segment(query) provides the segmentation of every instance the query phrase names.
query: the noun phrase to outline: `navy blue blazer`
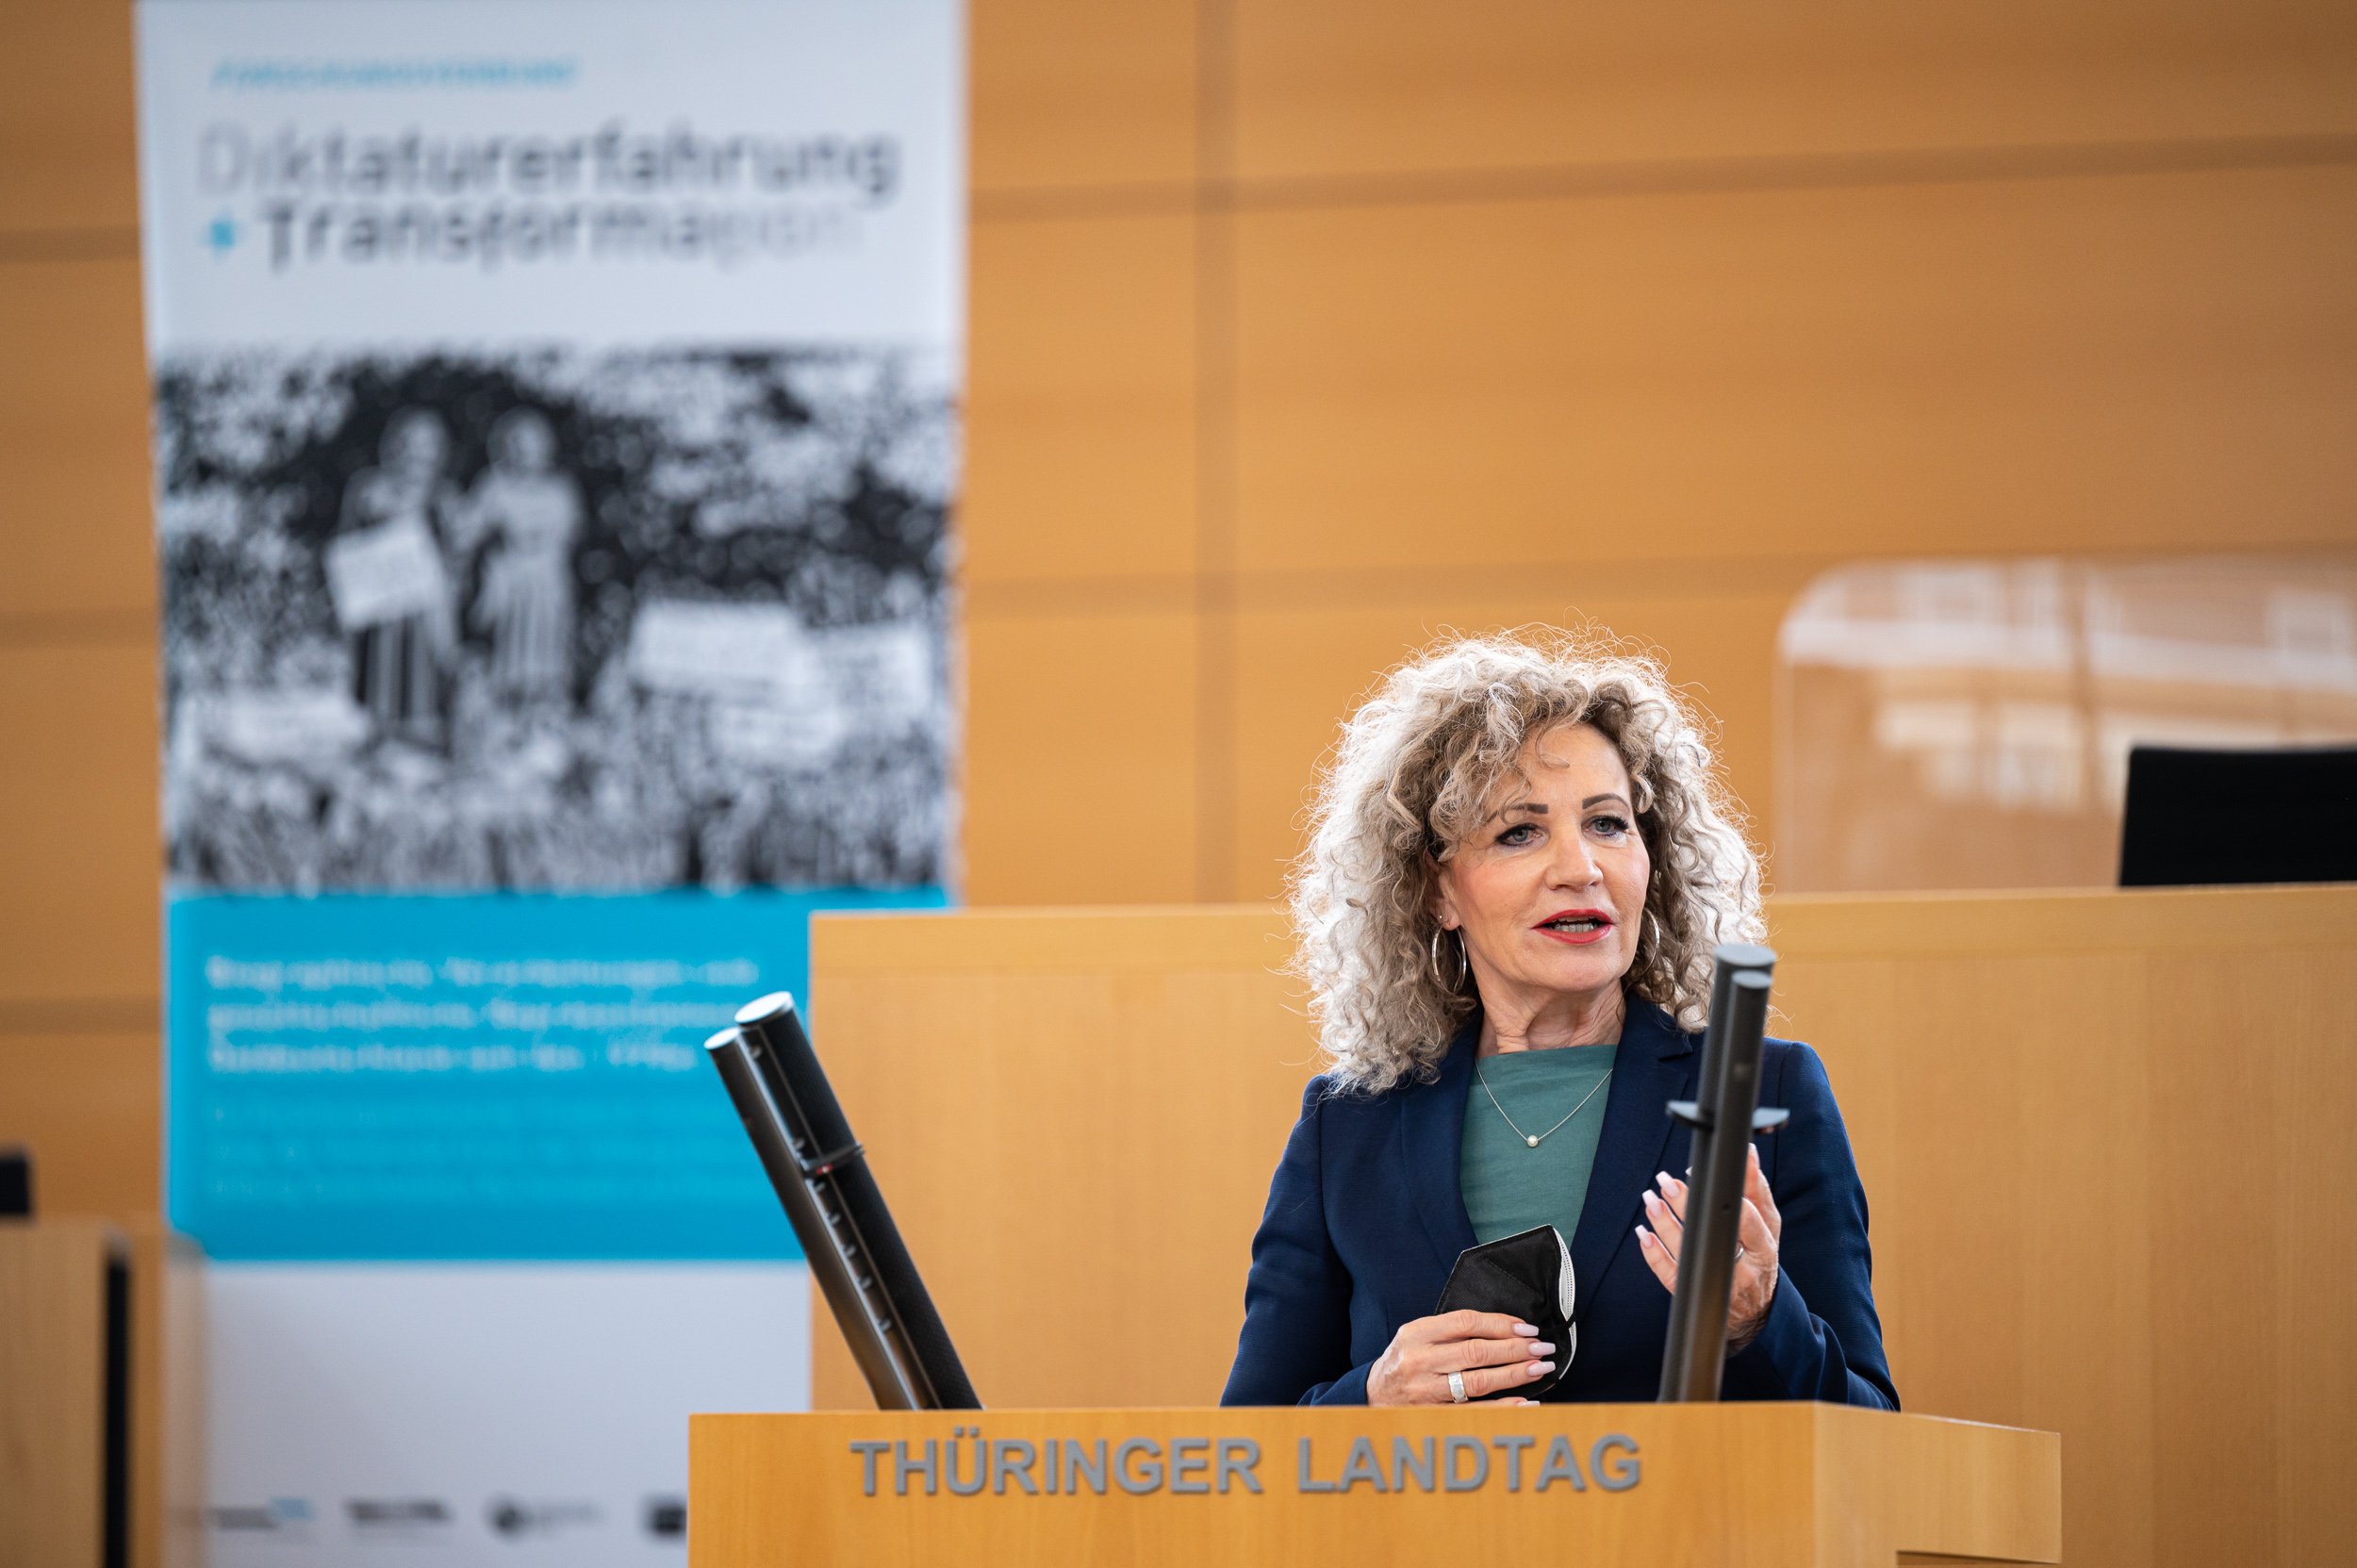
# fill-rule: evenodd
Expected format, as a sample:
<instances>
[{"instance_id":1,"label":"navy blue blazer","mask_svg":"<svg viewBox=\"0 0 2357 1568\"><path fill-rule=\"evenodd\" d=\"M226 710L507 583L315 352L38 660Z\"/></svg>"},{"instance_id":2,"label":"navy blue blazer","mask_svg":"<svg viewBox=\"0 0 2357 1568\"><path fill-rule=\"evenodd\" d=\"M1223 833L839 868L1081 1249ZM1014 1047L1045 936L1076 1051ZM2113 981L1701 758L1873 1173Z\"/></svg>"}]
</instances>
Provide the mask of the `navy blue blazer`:
<instances>
[{"instance_id":1,"label":"navy blue blazer","mask_svg":"<svg viewBox=\"0 0 2357 1568\"><path fill-rule=\"evenodd\" d=\"M1462 1124L1479 1029L1478 1015L1457 1036L1436 1080L1365 1097L1313 1079L1275 1178L1253 1249L1244 1326L1223 1404L1363 1403L1369 1368L1406 1321L1431 1314L1459 1252L1476 1244L1459 1183ZM1805 1399L1897 1409L1871 1294L1866 1200L1825 1070L1806 1045L1770 1039L1763 1059L1760 1103L1792 1112L1785 1129L1758 1140L1763 1171L1782 1216L1779 1278L1765 1326L1753 1344L1728 1360L1723 1388L1727 1398ZM1649 1402L1656 1397L1671 1297L1644 1261L1633 1232L1643 1217L1640 1196L1658 1171L1685 1172L1690 1133L1666 1114L1669 1100L1696 1098L1700 1036L1682 1033L1663 1010L1631 999L1584 1208L1570 1244L1575 1277L1576 1355L1548 1400Z\"/></svg>"}]
</instances>

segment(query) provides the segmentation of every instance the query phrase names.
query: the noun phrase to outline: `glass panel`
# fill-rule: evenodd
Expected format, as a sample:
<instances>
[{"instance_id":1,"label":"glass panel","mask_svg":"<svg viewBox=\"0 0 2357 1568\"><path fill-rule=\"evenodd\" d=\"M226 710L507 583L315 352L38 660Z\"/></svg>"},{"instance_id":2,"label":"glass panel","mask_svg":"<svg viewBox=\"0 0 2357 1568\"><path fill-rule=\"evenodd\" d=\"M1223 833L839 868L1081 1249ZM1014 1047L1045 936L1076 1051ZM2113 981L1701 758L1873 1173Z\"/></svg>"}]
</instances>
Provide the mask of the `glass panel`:
<instances>
[{"instance_id":1,"label":"glass panel","mask_svg":"<svg viewBox=\"0 0 2357 1568\"><path fill-rule=\"evenodd\" d=\"M1772 878L1786 892L2114 884L2128 751L2138 742L2231 749L2357 741L2357 553L2323 556L1884 563L1841 568L1815 581L1790 611L1780 633L1780 815Z\"/></svg>"}]
</instances>

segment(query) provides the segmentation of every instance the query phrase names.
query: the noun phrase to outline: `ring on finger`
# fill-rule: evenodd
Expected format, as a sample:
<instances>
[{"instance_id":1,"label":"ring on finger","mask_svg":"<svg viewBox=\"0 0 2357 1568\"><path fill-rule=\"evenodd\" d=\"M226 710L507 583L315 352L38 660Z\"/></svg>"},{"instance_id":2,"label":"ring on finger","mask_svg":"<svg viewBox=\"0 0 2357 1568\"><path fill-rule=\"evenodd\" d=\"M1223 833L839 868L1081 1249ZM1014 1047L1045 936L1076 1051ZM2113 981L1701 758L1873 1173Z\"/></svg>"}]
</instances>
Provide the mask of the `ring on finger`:
<instances>
[{"instance_id":1,"label":"ring on finger","mask_svg":"<svg viewBox=\"0 0 2357 1568\"><path fill-rule=\"evenodd\" d=\"M1460 1371L1451 1371L1445 1376L1453 1403L1466 1403L1469 1397L1464 1384L1463 1376Z\"/></svg>"}]
</instances>

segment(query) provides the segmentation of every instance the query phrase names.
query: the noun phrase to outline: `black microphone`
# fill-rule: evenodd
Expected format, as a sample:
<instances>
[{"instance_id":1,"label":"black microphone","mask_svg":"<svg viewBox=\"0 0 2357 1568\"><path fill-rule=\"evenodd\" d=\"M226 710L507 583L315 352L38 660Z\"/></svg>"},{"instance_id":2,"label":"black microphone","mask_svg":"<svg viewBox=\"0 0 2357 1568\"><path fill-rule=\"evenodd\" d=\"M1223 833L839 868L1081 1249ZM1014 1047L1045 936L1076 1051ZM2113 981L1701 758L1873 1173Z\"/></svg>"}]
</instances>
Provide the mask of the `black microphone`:
<instances>
[{"instance_id":1,"label":"black microphone","mask_svg":"<svg viewBox=\"0 0 2357 1568\"><path fill-rule=\"evenodd\" d=\"M839 1325L882 1409L978 1409L981 1406L788 996L778 992L748 1005L736 1014L736 1027L708 1040L707 1050L718 1069Z\"/></svg>"},{"instance_id":2,"label":"black microphone","mask_svg":"<svg viewBox=\"0 0 2357 1568\"><path fill-rule=\"evenodd\" d=\"M1716 1401L1721 1395L1729 1309L1751 1133L1780 1128L1789 1113L1756 1109L1774 951L1763 947L1728 943L1716 948L1711 1003L1699 1074L1700 1100L1671 1102L1670 1114L1692 1128L1689 1187L1658 1396L1662 1402Z\"/></svg>"}]
</instances>

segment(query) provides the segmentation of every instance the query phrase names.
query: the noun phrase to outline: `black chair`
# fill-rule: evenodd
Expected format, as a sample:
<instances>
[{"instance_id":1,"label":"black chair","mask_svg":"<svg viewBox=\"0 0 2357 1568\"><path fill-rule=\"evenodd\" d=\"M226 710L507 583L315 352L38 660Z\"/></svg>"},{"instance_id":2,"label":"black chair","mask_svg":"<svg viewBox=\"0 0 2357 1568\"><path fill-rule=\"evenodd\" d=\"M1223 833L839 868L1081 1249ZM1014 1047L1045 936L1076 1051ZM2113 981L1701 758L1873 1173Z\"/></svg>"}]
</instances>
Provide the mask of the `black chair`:
<instances>
[{"instance_id":1,"label":"black chair","mask_svg":"<svg viewBox=\"0 0 2357 1568\"><path fill-rule=\"evenodd\" d=\"M28 1218L32 1215L33 1198L31 1156L28 1149L16 1146L0 1146L0 1218Z\"/></svg>"},{"instance_id":2,"label":"black chair","mask_svg":"<svg viewBox=\"0 0 2357 1568\"><path fill-rule=\"evenodd\" d=\"M2137 746L2130 753L2118 883L2124 887L2357 882L2357 747L2217 751Z\"/></svg>"}]
</instances>

